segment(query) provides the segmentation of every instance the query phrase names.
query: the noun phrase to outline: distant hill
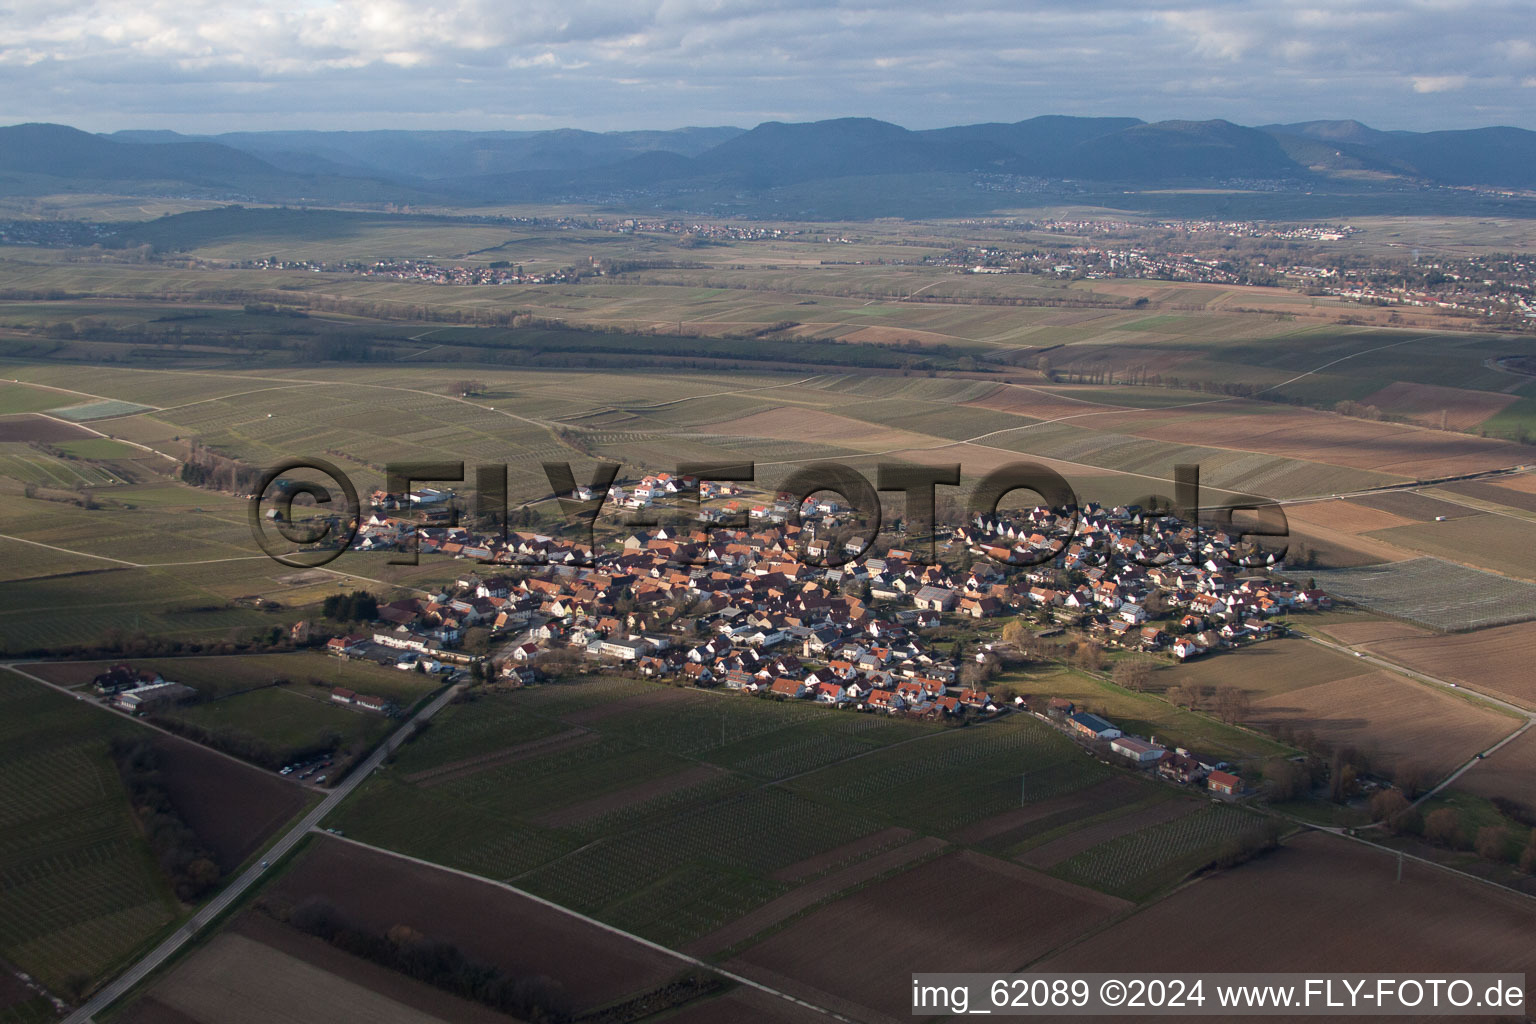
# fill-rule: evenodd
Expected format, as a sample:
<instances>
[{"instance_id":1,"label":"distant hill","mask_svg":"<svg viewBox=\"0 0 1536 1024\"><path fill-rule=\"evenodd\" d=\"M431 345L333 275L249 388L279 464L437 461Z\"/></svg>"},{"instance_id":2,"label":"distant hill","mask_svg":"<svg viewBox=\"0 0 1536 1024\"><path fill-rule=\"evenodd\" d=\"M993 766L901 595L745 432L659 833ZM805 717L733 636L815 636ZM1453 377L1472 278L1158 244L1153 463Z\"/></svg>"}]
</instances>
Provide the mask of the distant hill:
<instances>
[{"instance_id":1,"label":"distant hill","mask_svg":"<svg viewBox=\"0 0 1536 1024\"><path fill-rule=\"evenodd\" d=\"M308 172L335 173L343 171L401 181L451 180L497 174L590 168L615 164L645 153L658 152L694 156L744 132L739 127L682 128L671 131L626 131L602 133L569 129L515 132L423 131L305 131L237 132L197 138L250 153L279 167ZM122 131L110 137L131 141L172 142L191 138L174 133Z\"/></svg>"},{"instance_id":2,"label":"distant hill","mask_svg":"<svg viewBox=\"0 0 1536 1024\"><path fill-rule=\"evenodd\" d=\"M1089 179L1140 182L1188 181L1237 178L1285 179L1307 177L1306 169L1291 158L1271 135L1222 120L1204 121L1170 121L1136 125L1081 142L1059 155L1057 166L1069 176Z\"/></svg>"},{"instance_id":3,"label":"distant hill","mask_svg":"<svg viewBox=\"0 0 1536 1024\"><path fill-rule=\"evenodd\" d=\"M1382 132L1355 121L1317 121L1294 124L1265 126L1263 130L1285 143L1288 138L1306 139L1331 145L1347 163L1441 184L1525 188L1536 187L1536 132L1508 127L1493 127L1420 133L1402 131Z\"/></svg>"},{"instance_id":4,"label":"distant hill","mask_svg":"<svg viewBox=\"0 0 1536 1024\"><path fill-rule=\"evenodd\" d=\"M1247 127L1222 120L1144 122L1135 118L1049 116L915 131L876 119L854 117L802 123L766 122L753 128L701 127L661 131L279 131L190 136L167 131L125 131L99 136L58 125L30 124L0 128L0 194L101 190L135 194L183 194L274 202L394 201L457 204L508 201L652 202L659 207L833 214L838 210L965 211L1008 206L998 195L1016 188L1121 194L1175 186L1227 188L1262 179L1268 192L1306 195L1321 187L1352 189L1430 185L1536 188L1536 133L1506 126L1422 133L1377 130L1353 120L1315 121Z\"/></svg>"},{"instance_id":5,"label":"distant hill","mask_svg":"<svg viewBox=\"0 0 1536 1024\"><path fill-rule=\"evenodd\" d=\"M0 128L0 193L29 194L52 191L96 190L159 194L172 193L217 197L244 196L261 199L326 201L347 198L385 198L379 183L359 176L300 175L278 167L251 154L214 142L176 138L141 142L91 134L67 126L33 123Z\"/></svg>"}]
</instances>

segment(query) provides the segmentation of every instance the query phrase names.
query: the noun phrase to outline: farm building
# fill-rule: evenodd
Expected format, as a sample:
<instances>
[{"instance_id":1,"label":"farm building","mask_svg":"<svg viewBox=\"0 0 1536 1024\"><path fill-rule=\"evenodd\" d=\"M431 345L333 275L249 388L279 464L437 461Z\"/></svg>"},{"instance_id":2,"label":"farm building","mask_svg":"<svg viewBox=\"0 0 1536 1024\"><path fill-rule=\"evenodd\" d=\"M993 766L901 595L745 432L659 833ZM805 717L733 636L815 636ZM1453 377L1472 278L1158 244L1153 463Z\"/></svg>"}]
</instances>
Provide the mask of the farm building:
<instances>
[{"instance_id":1,"label":"farm building","mask_svg":"<svg viewBox=\"0 0 1536 1024\"><path fill-rule=\"evenodd\" d=\"M1109 721L1097 715L1085 712L1070 715L1068 722L1073 732L1083 738L1105 740L1112 740L1122 736L1122 732Z\"/></svg>"},{"instance_id":2,"label":"farm building","mask_svg":"<svg viewBox=\"0 0 1536 1024\"><path fill-rule=\"evenodd\" d=\"M1111 740L1111 749L1116 753L1140 765L1156 763L1165 753L1164 749L1144 740L1133 737L1120 736Z\"/></svg>"},{"instance_id":3,"label":"farm building","mask_svg":"<svg viewBox=\"0 0 1536 1024\"><path fill-rule=\"evenodd\" d=\"M1236 775L1223 771L1217 770L1210 773L1207 780L1209 790L1220 795L1233 796L1240 794L1243 788L1242 780Z\"/></svg>"},{"instance_id":4,"label":"farm building","mask_svg":"<svg viewBox=\"0 0 1536 1024\"><path fill-rule=\"evenodd\" d=\"M119 693L115 698L116 705L126 711L133 713L145 711L169 702L181 700L196 695L197 691L191 687L168 681L158 681L138 686Z\"/></svg>"}]
</instances>

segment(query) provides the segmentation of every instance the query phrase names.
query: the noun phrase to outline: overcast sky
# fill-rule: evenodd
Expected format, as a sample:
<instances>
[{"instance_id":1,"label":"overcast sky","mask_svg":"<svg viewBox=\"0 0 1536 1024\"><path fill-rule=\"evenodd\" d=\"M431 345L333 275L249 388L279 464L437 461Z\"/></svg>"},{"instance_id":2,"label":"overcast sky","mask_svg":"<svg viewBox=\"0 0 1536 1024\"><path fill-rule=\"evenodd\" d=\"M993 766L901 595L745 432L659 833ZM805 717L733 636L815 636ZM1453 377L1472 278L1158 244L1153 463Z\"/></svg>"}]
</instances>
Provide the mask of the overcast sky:
<instances>
[{"instance_id":1,"label":"overcast sky","mask_svg":"<svg viewBox=\"0 0 1536 1024\"><path fill-rule=\"evenodd\" d=\"M55 121L97 131L129 127L205 132L276 128L663 128L862 115L919 128L1057 113L1229 119L1243 124L1353 117L1382 128L1428 129L1508 123L1536 130L1536 5L1529 0L1336 0L1311 6L1264 0L1174 5L1120 0L836 4L803 0L252 0L0 0L0 122Z\"/></svg>"}]
</instances>

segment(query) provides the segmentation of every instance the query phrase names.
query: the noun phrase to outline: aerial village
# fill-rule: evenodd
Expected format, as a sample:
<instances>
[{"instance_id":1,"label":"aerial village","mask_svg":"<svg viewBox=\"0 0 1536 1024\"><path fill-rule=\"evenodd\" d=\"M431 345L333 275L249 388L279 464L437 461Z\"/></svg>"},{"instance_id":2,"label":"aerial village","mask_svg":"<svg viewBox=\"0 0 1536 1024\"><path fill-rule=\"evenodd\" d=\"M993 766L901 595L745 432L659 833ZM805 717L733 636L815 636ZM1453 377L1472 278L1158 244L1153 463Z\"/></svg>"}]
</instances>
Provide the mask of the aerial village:
<instances>
[{"instance_id":1,"label":"aerial village","mask_svg":"<svg viewBox=\"0 0 1536 1024\"><path fill-rule=\"evenodd\" d=\"M381 604L372 630L329 639L330 653L448 674L466 671L514 687L577 671L627 672L660 682L722 689L770 699L811 701L849 710L956 722L1004 713L1030 712L1088 743L1107 743L1112 753L1192 782L1219 768L1122 732L1110 722L1057 701L995 700L985 687L1008 648L986 620L1024 620L1038 636L1072 631L1111 651L1134 651L1182 662L1276 636L1279 615L1330 607L1329 596L1276 575L1273 555L1255 568L1252 548L1239 552L1234 538L1130 507L1018 508L935 530L943 564L929 565L902 547L868 548L846 528L851 510L822 493L805 500L796 516L792 496L760 494L661 473L609 490L609 538L589 548L554 531L487 533L443 525L452 493L428 489L395 495L378 490L351 546L365 550L410 550L465 560L466 570L438 594ZM621 515L665 507L696 490L703 505L671 525L625 530ZM460 645L472 627L491 629L490 654L469 654ZM979 641L968 646L951 642L959 629ZM596 495L580 487L573 497L590 502Z\"/></svg>"}]
</instances>

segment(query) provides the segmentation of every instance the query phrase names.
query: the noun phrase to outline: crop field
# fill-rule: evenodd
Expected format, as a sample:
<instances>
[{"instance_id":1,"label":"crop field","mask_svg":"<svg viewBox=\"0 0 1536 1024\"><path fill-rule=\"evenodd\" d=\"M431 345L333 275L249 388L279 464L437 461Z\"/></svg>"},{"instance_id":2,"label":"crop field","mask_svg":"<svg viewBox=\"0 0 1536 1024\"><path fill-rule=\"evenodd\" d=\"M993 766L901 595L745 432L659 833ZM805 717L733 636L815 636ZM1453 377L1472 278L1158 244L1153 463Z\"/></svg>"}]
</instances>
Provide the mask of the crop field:
<instances>
[{"instance_id":1,"label":"crop field","mask_svg":"<svg viewBox=\"0 0 1536 1024\"><path fill-rule=\"evenodd\" d=\"M1214 874L1035 966L1042 971L1175 971L1188 969L1187 953L1175 943L1147 942L1148 935L1199 934L1211 945L1205 968L1214 971L1328 971L1345 962L1360 971L1504 971L1529 974L1536 969L1536 950L1525 939L1536 927L1536 908L1528 898L1409 861L1402 866L1402 880L1396 882L1397 858L1390 853L1315 831L1287 841L1279 850L1237 870Z\"/></svg>"},{"instance_id":2,"label":"crop field","mask_svg":"<svg viewBox=\"0 0 1536 1024\"><path fill-rule=\"evenodd\" d=\"M1475 567L1526 580L1536 580L1536 522L1500 515L1474 514L1441 522L1427 522L1377 532L1371 535L1393 544L1439 558L1461 562Z\"/></svg>"},{"instance_id":3,"label":"crop field","mask_svg":"<svg viewBox=\"0 0 1536 1024\"><path fill-rule=\"evenodd\" d=\"M1371 509L1379 510L1410 521L1399 525L1409 525L1413 522L1429 522L1440 518L1449 519L1461 518L1479 515L1479 511L1465 506L1435 498L1427 494L1406 490L1385 492L1348 499L1349 503Z\"/></svg>"},{"instance_id":4,"label":"crop field","mask_svg":"<svg viewBox=\"0 0 1536 1024\"><path fill-rule=\"evenodd\" d=\"M1042 724L1019 718L943 735L915 746L887 750L851 761L847 766L824 769L789 783L798 791L844 801L868 811L886 814L892 819L942 833L954 831L1025 801L1043 800L1082 788L1102 779L1107 772L1096 762L1086 762L1073 743Z\"/></svg>"},{"instance_id":5,"label":"crop field","mask_svg":"<svg viewBox=\"0 0 1536 1024\"><path fill-rule=\"evenodd\" d=\"M25 484L34 484L42 487L74 490L83 487L108 486L122 482L121 478L109 470L87 461L63 459L40 451L28 444L15 442L0 442L0 476L7 477Z\"/></svg>"},{"instance_id":6,"label":"crop field","mask_svg":"<svg viewBox=\"0 0 1536 1024\"><path fill-rule=\"evenodd\" d=\"M150 411L150 407L117 400L104 400L62 407L52 410L52 415L75 422L84 422L107 419Z\"/></svg>"},{"instance_id":7,"label":"crop field","mask_svg":"<svg viewBox=\"0 0 1536 1024\"><path fill-rule=\"evenodd\" d=\"M357 980L331 972L270 945L232 931L220 935L179 965L153 987L151 994L127 1013L130 1024L153 1024L170 1021L219 1021L231 1024L261 1024L266 1021L307 1019L365 1019L383 1024L443 1024L458 1007L449 996L436 999L445 1015L440 1017L410 1006L371 987L376 980L365 970Z\"/></svg>"},{"instance_id":8,"label":"crop field","mask_svg":"<svg viewBox=\"0 0 1536 1024\"><path fill-rule=\"evenodd\" d=\"M160 716L211 730L246 733L265 743L283 760L287 751L326 745L327 737L338 737L343 749L370 746L392 729L392 720L383 715L341 706L330 700L328 694L310 687L289 685L263 688L203 704L170 708L159 712Z\"/></svg>"},{"instance_id":9,"label":"crop field","mask_svg":"<svg viewBox=\"0 0 1536 1024\"><path fill-rule=\"evenodd\" d=\"M84 438L92 436L82 429L55 419L35 414L23 414L0 417L0 442L52 442Z\"/></svg>"},{"instance_id":10,"label":"crop field","mask_svg":"<svg viewBox=\"0 0 1536 1024\"><path fill-rule=\"evenodd\" d=\"M1362 402L1379 407L1385 412L1402 416L1424 425L1446 429L1470 431L1517 400L1518 396L1425 384L1411 384L1398 382L1364 397Z\"/></svg>"},{"instance_id":11,"label":"crop field","mask_svg":"<svg viewBox=\"0 0 1536 1024\"><path fill-rule=\"evenodd\" d=\"M904 1019L910 1016L910 975L915 971L1012 971L1122 912L1129 904L969 850L931 860L867 887L804 916L726 963L729 968L860 1020ZM872 933L881 936L879 952L863 957L858 970L850 970L848 960L828 951L863 949Z\"/></svg>"},{"instance_id":12,"label":"crop field","mask_svg":"<svg viewBox=\"0 0 1536 1024\"><path fill-rule=\"evenodd\" d=\"M496 694L451 707L329 821L354 837L517 885L665 944L690 943L793 891L827 869L852 867L891 845L879 835L960 829L1027 802L1043 805L1113 776L1112 769L1084 758L1068 740L1034 721L1014 718L959 730L789 703L600 679Z\"/></svg>"},{"instance_id":13,"label":"crop field","mask_svg":"<svg viewBox=\"0 0 1536 1024\"><path fill-rule=\"evenodd\" d=\"M1513 800L1529 808L1536 808L1536 729L1528 731L1501 748L1493 755L1480 761L1453 783L1452 789L1488 798L1499 797Z\"/></svg>"},{"instance_id":14,"label":"crop field","mask_svg":"<svg viewBox=\"0 0 1536 1024\"><path fill-rule=\"evenodd\" d=\"M1536 674L1530 670L1536 662L1536 622L1523 622L1471 632L1449 635L1427 634L1382 637L1355 641L1372 653L1430 676L1463 684L1536 709Z\"/></svg>"},{"instance_id":15,"label":"crop field","mask_svg":"<svg viewBox=\"0 0 1536 1024\"><path fill-rule=\"evenodd\" d=\"M1354 536L1362 533L1409 525L1415 520L1398 514L1351 500L1325 500L1284 506L1284 511L1289 521L1307 527L1318 527ZM1387 492L1376 497L1396 497L1396 492Z\"/></svg>"},{"instance_id":16,"label":"crop field","mask_svg":"<svg viewBox=\"0 0 1536 1024\"><path fill-rule=\"evenodd\" d=\"M159 736L154 743L159 753L163 787L183 821L217 856L220 870L226 875L235 870L273 834L311 802L310 796L297 783L242 764L193 743Z\"/></svg>"},{"instance_id":17,"label":"crop field","mask_svg":"<svg viewBox=\"0 0 1536 1024\"><path fill-rule=\"evenodd\" d=\"M332 839L316 838L294 865L268 892L269 900L292 905L320 893L361 924L382 931L402 923L428 936L452 942L469 955L524 976L547 976L564 985L582 1010L654 988L682 969L681 961L541 905L503 888ZM592 969L594 962L604 965L599 972Z\"/></svg>"},{"instance_id":18,"label":"crop field","mask_svg":"<svg viewBox=\"0 0 1536 1024\"><path fill-rule=\"evenodd\" d=\"M0 382L0 415L41 412L57 407L61 404L61 393L7 382Z\"/></svg>"},{"instance_id":19,"label":"crop field","mask_svg":"<svg viewBox=\"0 0 1536 1024\"><path fill-rule=\"evenodd\" d=\"M1536 513L1536 491L1520 489L1521 485L1530 479L1530 474L1523 474L1493 482L1469 481L1444 485L1436 489L1463 498L1470 498L1474 503L1491 505L1528 513Z\"/></svg>"},{"instance_id":20,"label":"crop field","mask_svg":"<svg viewBox=\"0 0 1536 1024\"><path fill-rule=\"evenodd\" d=\"M280 684L292 683L296 692L324 698L332 686L346 687L361 693L390 697L406 707L442 684L436 677L386 668L367 661L343 660L315 652L304 651L278 654L161 658L124 658L134 669L156 671L169 680L191 686L208 699L221 699L230 695ZM104 662L57 662L31 666L28 670L65 686L87 683L108 665Z\"/></svg>"},{"instance_id":21,"label":"crop field","mask_svg":"<svg viewBox=\"0 0 1536 1024\"><path fill-rule=\"evenodd\" d=\"M1262 830L1265 820L1250 812L1229 806L1213 806L1192 814L1104 842L1070 858L1052 868L1052 873L1066 880L1131 900L1141 900L1183 878L1188 872L1208 863L1224 842Z\"/></svg>"},{"instance_id":22,"label":"crop field","mask_svg":"<svg viewBox=\"0 0 1536 1024\"><path fill-rule=\"evenodd\" d=\"M1318 586L1332 595L1371 610L1439 630L1464 631L1536 618L1536 585L1474 569L1442 558L1424 557L1394 563L1350 569L1299 570L1290 574L1295 578L1315 578Z\"/></svg>"},{"instance_id":23,"label":"crop field","mask_svg":"<svg viewBox=\"0 0 1536 1024\"><path fill-rule=\"evenodd\" d=\"M1439 778L1519 727L1517 720L1428 685L1411 682L1393 673L1377 671L1302 687L1254 702L1250 722L1265 728L1288 726L1298 731L1308 730L1336 747L1351 746L1369 756L1373 762L1394 769L1418 764Z\"/></svg>"},{"instance_id":24,"label":"crop field","mask_svg":"<svg viewBox=\"0 0 1536 1024\"><path fill-rule=\"evenodd\" d=\"M1198 658L1163 669L1155 675L1152 688L1165 688L1177 684L1194 685L1214 688L1225 684L1237 686L1257 700L1290 692L1301 687L1331 682L1360 674L1360 664L1351 658L1305 639L1280 638L1209 657Z\"/></svg>"},{"instance_id":25,"label":"crop field","mask_svg":"<svg viewBox=\"0 0 1536 1024\"><path fill-rule=\"evenodd\" d=\"M112 736L149 735L128 721L88 707L9 672L0 672L0 884L6 896L0 903L0 956L57 990L66 976L79 971L95 979L121 962L178 914L178 906L140 834L108 750Z\"/></svg>"},{"instance_id":26,"label":"crop field","mask_svg":"<svg viewBox=\"0 0 1536 1024\"><path fill-rule=\"evenodd\" d=\"M0 538L0 580L20 580L63 573L100 570L103 564L95 559L25 543L19 540Z\"/></svg>"}]
</instances>

